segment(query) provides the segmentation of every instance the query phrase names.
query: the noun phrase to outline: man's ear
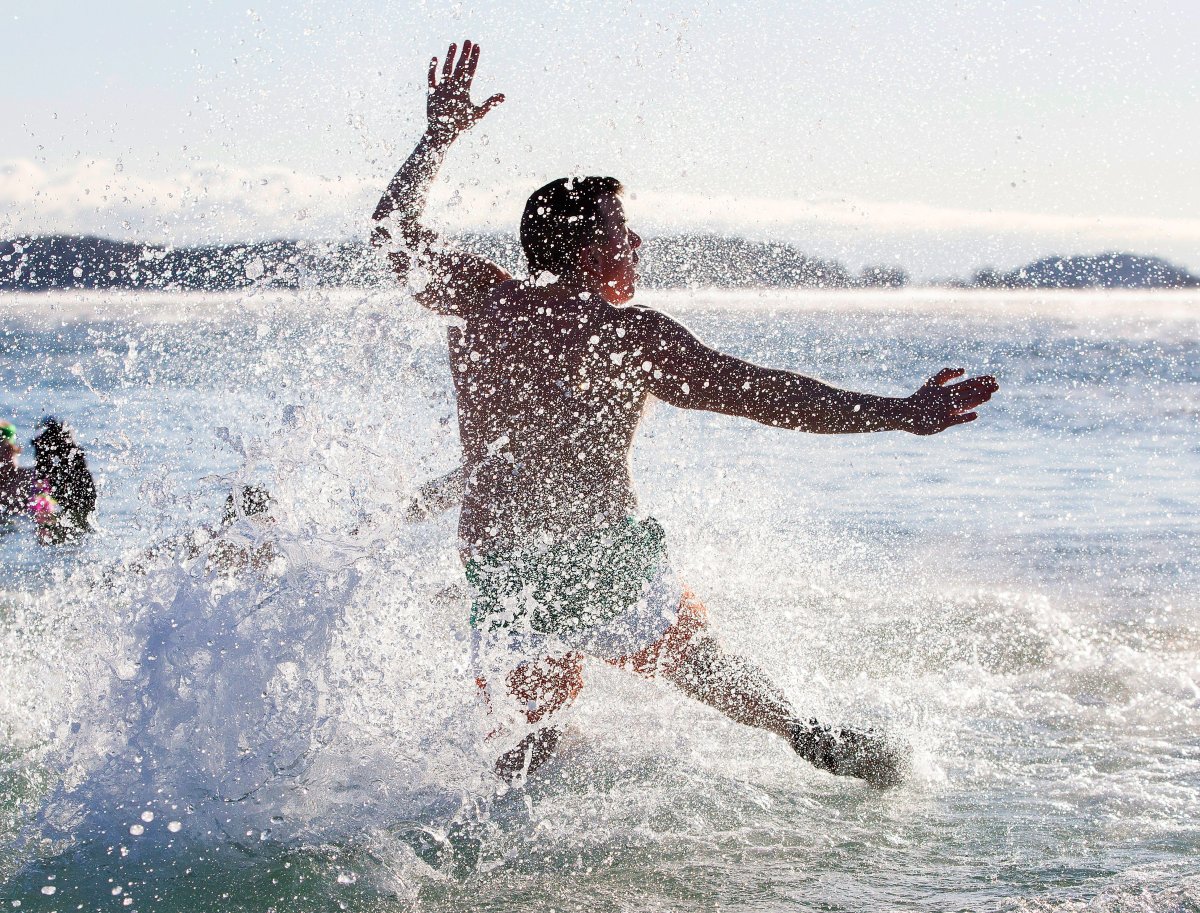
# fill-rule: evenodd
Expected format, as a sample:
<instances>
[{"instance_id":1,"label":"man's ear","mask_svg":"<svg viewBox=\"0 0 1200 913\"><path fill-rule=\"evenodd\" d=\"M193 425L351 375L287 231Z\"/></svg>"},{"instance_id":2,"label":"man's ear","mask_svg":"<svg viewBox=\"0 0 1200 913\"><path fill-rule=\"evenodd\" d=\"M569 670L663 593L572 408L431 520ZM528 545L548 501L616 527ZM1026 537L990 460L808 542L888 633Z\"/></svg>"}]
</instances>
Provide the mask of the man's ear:
<instances>
[{"instance_id":1,"label":"man's ear","mask_svg":"<svg viewBox=\"0 0 1200 913\"><path fill-rule=\"evenodd\" d=\"M582 272L595 274L599 272L602 262L602 255L599 246L594 244L589 244L580 250L579 259L579 265Z\"/></svg>"}]
</instances>

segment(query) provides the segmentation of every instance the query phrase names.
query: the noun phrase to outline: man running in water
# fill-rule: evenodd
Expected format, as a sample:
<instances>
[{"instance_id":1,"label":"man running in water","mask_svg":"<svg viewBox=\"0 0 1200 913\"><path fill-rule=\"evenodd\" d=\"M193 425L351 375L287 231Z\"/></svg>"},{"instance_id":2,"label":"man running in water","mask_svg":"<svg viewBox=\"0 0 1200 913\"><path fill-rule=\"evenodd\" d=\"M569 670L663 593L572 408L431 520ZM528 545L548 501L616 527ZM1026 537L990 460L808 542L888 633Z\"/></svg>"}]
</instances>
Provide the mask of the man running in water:
<instances>
[{"instance_id":1,"label":"man running in water","mask_svg":"<svg viewBox=\"0 0 1200 913\"><path fill-rule=\"evenodd\" d=\"M749 418L767 425L817 433L855 433L894 430L930 435L976 418L974 410L999 388L991 376L950 383L965 372L945 368L906 399L844 391L792 372L764 368L707 347L671 316L633 305L640 238L626 225L619 181L604 176L554 180L530 196L519 227L531 278L519 281L495 264L450 245L421 223L430 186L452 142L504 99L499 94L476 106L469 96L481 49L467 40L460 54L452 44L440 71L435 57L428 70L427 129L375 210L375 242L386 250L395 273L413 287L422 306L460 321L448 333L465 467L459 534L462 560L475 593L471 614L476 681L510 746L495 763L499 775L517 780L552 754L561 732L561 713L581 689L584 654L648 676L660 676L734 720L778 734L804 759L823 769L887 786L900 780L904 751L875 732L827 727L798 715L780 691L749 660L726 653L707 630L704 606L678 583L669 567L663 530L653 519L640 516L629 470L629 452L646 402L652 396L678 407Z\"/></svg>"}]
</instances>

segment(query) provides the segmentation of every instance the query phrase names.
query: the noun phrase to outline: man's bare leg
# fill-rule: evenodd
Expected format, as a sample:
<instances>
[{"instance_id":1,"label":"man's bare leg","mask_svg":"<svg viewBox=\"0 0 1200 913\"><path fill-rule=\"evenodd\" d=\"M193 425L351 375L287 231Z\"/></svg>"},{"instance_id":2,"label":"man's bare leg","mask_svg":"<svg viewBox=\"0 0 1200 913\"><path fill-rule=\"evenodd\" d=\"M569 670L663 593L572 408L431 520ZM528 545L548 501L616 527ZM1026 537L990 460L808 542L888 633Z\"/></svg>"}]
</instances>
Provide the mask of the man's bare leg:
<instances>
[{"instance_id":1,"label":"man's bare leg","mask_svg":"<svg viewBox=\"0 0 1200 913\"><path fill-rule=\"evenodd\" d=\"M523 662L503 676L503 690L495 696L498 701L515 701L522 710L529 725L541 724L541 728L527 734L512 748L500 755L494 766L495 772L506 783L515 784L553 757L562 735L562 713L572 705L583 687L583 655L575 650L564 654L544 656L536 660ZM477 676L476 683L487 693L485 679Z\"/></svg>"},{"instance_id":2,"label":"man's bare leg","mask_svg":"<svg viewBox=\"0 0 1200 913\"><path fill-rule=\"evenodd\" d=\"M701 633L689 641L663 670L664 676L686 694L699 700L737 722L772 732L787 739L796 714L786 698L761 669L742 657L724 651L715 639L707 633Z\"/></svg>"},{"instance_id":3,"label":"man's bare leg","mask_svg":"<svg viewBox=\"0 0 1200 913\"><path fill-rule=\"evenodd\" d=\"M797 753L815 766L835 774L860 777L874 786L884 787L897 784L903 779L905 751L871 730L834 729L815 720L799 720L790 703L764 672L747 659L724 651L714 637L702 632L676 653L662 670L665 677L688 695L699 700L737 722L772 732L784 738Z\"/></svg>"}]
</instances>

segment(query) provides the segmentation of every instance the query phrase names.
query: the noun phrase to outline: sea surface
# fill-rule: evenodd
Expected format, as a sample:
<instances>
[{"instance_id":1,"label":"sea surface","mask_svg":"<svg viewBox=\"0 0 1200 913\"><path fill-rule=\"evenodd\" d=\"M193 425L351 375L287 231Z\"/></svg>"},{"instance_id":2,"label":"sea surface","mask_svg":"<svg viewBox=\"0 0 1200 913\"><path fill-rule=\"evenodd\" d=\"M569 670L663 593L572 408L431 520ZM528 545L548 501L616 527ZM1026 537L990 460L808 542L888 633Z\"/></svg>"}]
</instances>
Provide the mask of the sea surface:
<instances>
[{"instance_id":1,"label":"sea surface","mask_svg":"<svg viewBox=\"0 0 1200 913\"><path fill-rule=\"evenodd\" d=\"M226 295L66 294L0 297L0 413L27 436L46 412L72 423L100 483L99 530L75 547L41 547L24 521L0 531L0 906L27 911L624 910L1200 911L1200 296L1195 293L991 293L916 290L870 293L660 293L639 299L676 315L706 341L747 358L870 392L905 395L943 365L997 375L1002 390L976 422L927 439L905 435L813 436L652 404L632 458L644 510L662 520L674 562L729 647L756 658L803 711L829 721L886 726L915 745L913 779L886 792L810 769L773 736L738 727L659 683L592 666L561 754L523 788L504 791L487 772L468 661L467 600L455 549L455 511L409 523L400 508L420 484L456 466L459 450L442 324L400 296L344 291ZM147 558L151 545L216 523L229 490L261 483L275 496L275 524L237 521L226 538L277 555L263 570L226 576L178 547Z\"/></svg>"}]
</instances>

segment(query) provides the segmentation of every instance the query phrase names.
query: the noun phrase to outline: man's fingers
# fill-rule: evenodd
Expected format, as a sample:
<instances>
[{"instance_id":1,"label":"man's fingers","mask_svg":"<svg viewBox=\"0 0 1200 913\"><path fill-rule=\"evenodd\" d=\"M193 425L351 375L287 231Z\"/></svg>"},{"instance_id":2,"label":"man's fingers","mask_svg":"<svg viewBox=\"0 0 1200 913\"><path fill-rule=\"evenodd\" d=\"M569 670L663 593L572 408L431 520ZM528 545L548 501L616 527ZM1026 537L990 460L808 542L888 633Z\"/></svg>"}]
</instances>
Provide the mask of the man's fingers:
<instances>
[{"instance_id":1,"label":"man's fingers","mask_svg":"<svg viewBox=\"0 0 1200 913\"><path fill-rule=\"evenodd\" d=\"M455 57L457 50L457 45L453 42L449 47L446 58L443 65L442 72L443 80L448 79L452 76Z\"/></svg>"},{"instance_id":2,"label":"man's fingers","mask_svg":"<svg viewBox=\"0 0 1200 913\"><path fill-rule=\"evenodd\" d=\"M956 408L972 409L979 405L988 401L993 393L998 390L998 384L993 377L977 377L946 388L951 404Z\"/></svg>"},{"instance_id":3,"label":"man's fingers","mask_svg":"<svg viewBox=\"0 0 1200 913\"><path fill-rule=\"evenodd\" d=\"M505 101L505 97L501 92L492 96L483 103L480 107L480 116L486 115L493 107Z\"/></svg>"},{"instance_id":4,"label":"man's fingers","mask_svg":"<svg viewBox=\"0 0 1200 913\"><path fill-rule=\"evenodd\" d=\"M473 44L469 39L464 41L462 48L462 52L458 60L454 70L454 76L460 78L466 75L470 60Z\"/></svg>"},{"instance_id":5,"label":"man's fingers","mask_svg":"<svg viewBox=\"0 0 1200 913\"><path fill-rule=\"evenodd\" d=\"M435 55L431 60L428 72L428 84L430 89L435 89L437 84L436 81L436 73L438 61Z\"/></svg>"},{"instance_id":6,"label":"man's fingers","mask_svg":"<svg viewBox=\"0 0 1200 913\"><path fill-rule=\"evenodd\" d=\"M480 47L476 44L474 47L469 64L468 71L468 76L473 77L477 68L480 55Z\"/></svg>"},{"instance_id":7,"label":"man's fingers","mask_svg":"<svg viewBox=\"0 0 1200 913\"><path fill-rule=\"evenodd\" d=\"M963 414L954 416L949 419L946 424L946 427L972 422L979 416L974 412L968 412Z\"/></svg>"},{"instance_id":8,"label":"man's fingers","mask_svg":"<svg viewBox=\"0 0 1200 913\"><path fill-rule=\"evenodd\" d=\"M979 376L970 378L952 386L950 389L972 389L986 392L989 394L996 392L999 388L997 380L991 376Z\"/></svg>"},{"instance_id":9,"label":"man's fingers","mask_svg":"<svg viewBox=\"0 0 1200 913\"><path fill-rule=\"evenodd\" d=\"M929 379L926 383L927 386L943 386L951 380L965 374L965 370L960 368L944 368Z\"/></svg>"}]
</instances>

